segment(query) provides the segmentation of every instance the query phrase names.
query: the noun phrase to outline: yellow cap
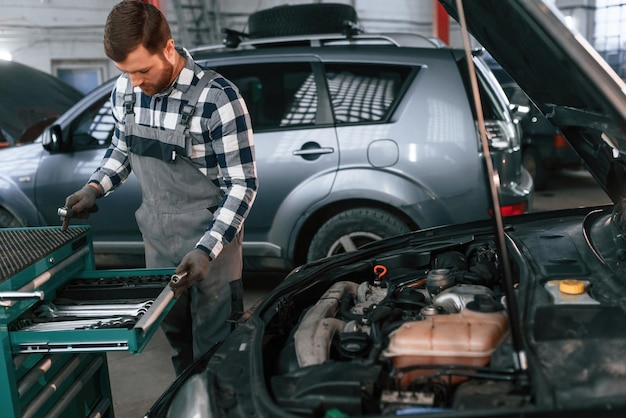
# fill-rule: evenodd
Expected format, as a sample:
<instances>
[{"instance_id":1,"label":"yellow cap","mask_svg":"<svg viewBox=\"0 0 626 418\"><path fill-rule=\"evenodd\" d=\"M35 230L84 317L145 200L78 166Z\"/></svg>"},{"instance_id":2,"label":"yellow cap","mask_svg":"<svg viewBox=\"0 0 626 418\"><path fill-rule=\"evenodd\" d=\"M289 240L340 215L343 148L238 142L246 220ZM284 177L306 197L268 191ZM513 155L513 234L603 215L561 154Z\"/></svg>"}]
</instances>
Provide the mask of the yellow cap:
<instances>
[{"instance_id":1,"label":"yellow cap","mask_svg":"<svg viewBox=\"0 0 626 418\"><path fill-rule=\"evenodd\" d=\"M574 279L568 279L560 281L559 286L559 290L564 293L569 294L576 295L584 293L585 289L585 285L582 281Z\"/></svg>"}]
</instances>

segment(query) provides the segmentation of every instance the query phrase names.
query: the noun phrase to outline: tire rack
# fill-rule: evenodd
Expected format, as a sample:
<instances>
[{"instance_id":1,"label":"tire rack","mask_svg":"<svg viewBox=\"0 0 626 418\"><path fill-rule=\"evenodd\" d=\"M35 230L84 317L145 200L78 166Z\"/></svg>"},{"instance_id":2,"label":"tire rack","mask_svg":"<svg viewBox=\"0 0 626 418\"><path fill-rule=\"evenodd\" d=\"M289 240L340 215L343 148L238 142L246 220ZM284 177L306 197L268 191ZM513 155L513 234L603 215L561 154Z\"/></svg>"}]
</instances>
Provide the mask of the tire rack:
<instances>
[{"instance_id":1,"label":"tire rack","mask_svg":"<svg viewBox=\"0 0 626 418\"><path fill-rule=\"evenodd\" d=\"M135 325L116 328L31 331L21 329L15 325L31 319L38 305L56 301L59 296L71 295L89 298L95 295L112 297L123 301L126 294L135 299L140 291L155 298L170 291L165 287L172 269L95 270L91 233L88 226L72 226L66 231L54 227L32 228L0 228L0 353L3 359L0 363L0 398L2 402L2 417L54 418L98 417L113 418L114 414L106 352L111 351L127 351L137 354L142 351L173 304L171 299L166 306L152 306ZM144 289L127 285L137 276L157 279ZM97 285L104 281L122 282L115 288Z\"/></svg>"}]
</instances>

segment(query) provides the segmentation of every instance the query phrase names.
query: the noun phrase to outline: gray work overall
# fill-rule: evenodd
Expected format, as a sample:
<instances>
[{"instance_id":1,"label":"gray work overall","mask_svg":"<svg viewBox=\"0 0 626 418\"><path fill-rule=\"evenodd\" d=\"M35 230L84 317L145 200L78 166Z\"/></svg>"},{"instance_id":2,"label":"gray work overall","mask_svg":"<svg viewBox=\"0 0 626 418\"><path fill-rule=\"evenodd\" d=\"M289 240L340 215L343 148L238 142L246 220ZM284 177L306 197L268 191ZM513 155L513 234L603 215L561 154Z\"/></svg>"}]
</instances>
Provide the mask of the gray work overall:
<instances>
[{"instance_id":1,"label":"gray work overall","mask_svg":"<svg viewBox=\"0 0 626 418\"><path fill-rule=\"evenodd\" d=\"M202 90L216 74L206 70L204 77L181 96L184 105L175 131L149 127L150 121L139 121L142 125L136 123L134 109L135 96L130 81L125 96L125 133L132 170L139 180L142 192L142 203L135 215L144 239L146 268L176 267L188 252L193 249L214 216L209 209L217 207L223 196L223 192L191 163L188 157L191 151L191 137L186 130ZM242 231L231 242L225 246L219 256L210 263L207 277L182 293L162 324L162 328L172 348L172 361L177 376L194 360L230 334L231 326L228 321L232 308L242 311Z\"/></svg>"}]
</instances>

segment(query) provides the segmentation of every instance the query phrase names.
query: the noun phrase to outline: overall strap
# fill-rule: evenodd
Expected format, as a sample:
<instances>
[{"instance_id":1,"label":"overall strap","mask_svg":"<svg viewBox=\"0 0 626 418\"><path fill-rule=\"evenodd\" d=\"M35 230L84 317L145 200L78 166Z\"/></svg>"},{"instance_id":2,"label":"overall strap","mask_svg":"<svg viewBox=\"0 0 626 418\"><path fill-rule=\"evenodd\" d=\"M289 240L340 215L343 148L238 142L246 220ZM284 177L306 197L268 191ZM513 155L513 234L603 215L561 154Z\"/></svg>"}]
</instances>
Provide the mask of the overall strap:
<instances>
[{"instance_id":1,"label":"overall strap","mask_svg":"<svg viewBox=\"0 0 626 418\"><path fill-rule=\"evenodd\" d=\"M217 74L215 71L209 70L205 70L203 75L195 86L189 91L189 98L187 102L183 107L180 119L176 129L177 132L184 133L188 130L190 120L194 113L198 101L205 87L214 79Z\"/></svg>"},{"instance_id":2,"label":"overall strap","mask_svg":"<svg viewBox=\"0 0 626 418\"><path fill-rule=\"evenodd\" d=\"M125 121L126 123L133 119L134 122L134 106L136 102L136 97L132 83L128 78L128 82L124 96Z\"/></svg>"}]
</instances>

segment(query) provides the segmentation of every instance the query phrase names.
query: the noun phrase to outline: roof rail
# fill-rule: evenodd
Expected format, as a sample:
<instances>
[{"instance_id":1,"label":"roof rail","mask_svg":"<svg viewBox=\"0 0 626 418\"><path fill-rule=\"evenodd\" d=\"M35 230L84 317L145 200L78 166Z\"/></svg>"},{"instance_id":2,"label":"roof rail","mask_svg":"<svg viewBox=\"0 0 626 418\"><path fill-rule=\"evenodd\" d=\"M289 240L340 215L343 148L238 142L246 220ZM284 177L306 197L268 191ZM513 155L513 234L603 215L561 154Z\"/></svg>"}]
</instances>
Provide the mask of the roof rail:
<instances>
[{"instance_id":1,"label":"roof rail","mask_svg":"<svg viewBox=\"0 0 626 418\"><path fill-rule=\"evenodd\" d=\"M236 44L236 48L240 49L264 47L265 46L280 46L307 45L312 47L316 47L338 45L353 45L357 44L378 45L390 45L401 47L440 48L446 46L444 42L437 38L433 37L427 37L413 33L381 33L373 34L363 33L349 36L339 33L333 33L329 34L316 34L278 37L262 38L243 40ZM225 38L224 44L209 45L196 47L190 50L192 52L201 52L224 49L233 49Z\"/></svg>"}]
</instances>

